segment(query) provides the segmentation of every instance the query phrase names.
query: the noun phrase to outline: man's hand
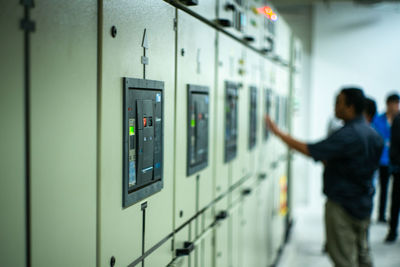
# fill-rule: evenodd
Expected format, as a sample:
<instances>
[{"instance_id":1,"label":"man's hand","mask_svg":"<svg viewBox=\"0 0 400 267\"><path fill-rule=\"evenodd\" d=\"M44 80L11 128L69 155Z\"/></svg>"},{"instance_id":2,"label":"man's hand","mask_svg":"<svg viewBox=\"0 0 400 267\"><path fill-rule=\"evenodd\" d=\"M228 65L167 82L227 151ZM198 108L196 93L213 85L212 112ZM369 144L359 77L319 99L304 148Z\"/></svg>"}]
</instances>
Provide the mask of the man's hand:
<instances>
[{"instance_id":1,"label":"man's hand","mask_svg":"<svg viewBox=\"0 0 400 267\"><path fill-rule=\"evenodd\" d=\"M305 155L310 156L310 152L309 152L307 144L299 141L293 138L289 135L281 131L275 123L271 120L269 116L265 116L265 127L269 127L267 128L278 137L291 148L296 150L301 153Z\"/></svg>"},{"instance_id":2,"label":"man's hand","mask_svg":"<svg viewBox=\"0 0 400 267\"><path fill-rule=\"evenodd\" d=\"M278 135L278 134L280 131L276 124L274 123L268 115L265 115L264 119L265 123L265 128L266 126L270 131L276 135Z\"/></svg>"}]
</instances>

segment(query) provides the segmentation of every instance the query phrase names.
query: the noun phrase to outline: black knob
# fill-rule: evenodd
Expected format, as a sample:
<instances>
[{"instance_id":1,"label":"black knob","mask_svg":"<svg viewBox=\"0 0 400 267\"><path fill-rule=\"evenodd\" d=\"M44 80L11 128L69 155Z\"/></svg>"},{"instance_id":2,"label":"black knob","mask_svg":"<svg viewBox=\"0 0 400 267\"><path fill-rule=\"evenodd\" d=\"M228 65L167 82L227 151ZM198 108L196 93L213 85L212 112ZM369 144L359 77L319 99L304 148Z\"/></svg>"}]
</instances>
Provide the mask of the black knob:
<instances>
[{"instance_id":1,"label":"black knob","mask_svg":"<svg viewBox=\"0 0 400 267\"><path fill-rule=\"evenodd\" d=\"M227 19L216 19L215 21L219 26L226 27L231 27L232 25L231 21Z\"/></svg>"},{"instance_id":2,"label":"black knob","mask_svg":"<svg viewBox=\"0 0 400 267\"><path fill-rule=\"evenodd\" d=\"M226 211L222 211L218 213L216 217L216 221L217 219L218 221L226 219L228 216L228 212Z\"/></svg>"},{"instance_id":3,"label":"black knob","mask_svg":"<svg viewBox=\"0 0 400 267\"><path fill-rule=\"evenodd\" d=\"M111 267L115 266L116 260L114 256L112 256L110 260L110 265Z\"/></svg>"},{"instance_id":4,"label":"black knob","mask_svg":"<svg viewBox=\"0 0 400 267\"><path fill-rule=\"evenodd\" d=\"M188 256L194 249L195 248L194 243L190 242L184 242L184 248L180 249L176 249L176 255L177 257L184 256Z\"/></svg>"},{"instance_id":5,"label":"black knob","mask_svg":"<svg viewBox=\"0 0 400 267\"><path fill-rule=\"evenodd\" d=\"M243 196L246 196L251 194L252 190L251 188L247 188L243 190L242 193Z\"/></svg>"},{"instance_id":6,"label":"black knob","mask_svg":"<svg viewBox=\"0 0 400 267\"><path fill-rule=\"evenodd\" d=\"M255 40L255 38L251 36L246 36L242 38L247 42L254 42Z\"/></svg>"},{"instance_id":7,"label":"black knob","mask_svg":"<svg viewBox=\"0 0 400 267\"><path fill-rule=\"evenodd\" d=\"M265 40L269 43L269 47L267 48L262 49L266 52L263 53L268 53L273 51L274 47L274 41L271 37L267 36L266 38L265 36Z\"/></svg>"},{"instance_id":8,"label":"black knob","mask_svg":"<svg viewBox=\"0 0 400 267\"><path fill-rule=\"evenodd\" d=\"M225 10L230 11L235 11L236 9L235 5L231 3L227 3L225 6Z\"/></svg>"},{"instance_id":9,"label":"black knob","mask_svg":"<svg viewBox=\"0 0 400 267\"><path fill-rule=\"evenodd\" d=\"M198 5L198 0L180 0L180 2L188 6L194 6Z\"/></svg>"},{"instance_id":10,"label":"black knob","mask_svg":"<svg viewBox=\"0 0 400 267\"><path fill-rule=\"evenodd\" d=\"M266 54L273 51L272 50L271 48L262 48L260 52L264 54Z\"/></svg>"},{"instance_id":11,"label":"black knob","mask_svg":"<svg viewBox=\"0 0 400 267\"><path fill-rule=\"evenodd\" d=\"M116 26L112 26L110 32L112 37L115 38L117 34L117 30Z\"/></svg>"},{"instance_id":12,"label":"black knob","mask_svg":"<svg viewBox=\"0 0 400 267\"><path fill-rule=\"evenodd\" d=\"M267 178L267 174L266 173L263 173L259 174L259 179L262 180L266 179Z\"/></svg>"}]
</instances>

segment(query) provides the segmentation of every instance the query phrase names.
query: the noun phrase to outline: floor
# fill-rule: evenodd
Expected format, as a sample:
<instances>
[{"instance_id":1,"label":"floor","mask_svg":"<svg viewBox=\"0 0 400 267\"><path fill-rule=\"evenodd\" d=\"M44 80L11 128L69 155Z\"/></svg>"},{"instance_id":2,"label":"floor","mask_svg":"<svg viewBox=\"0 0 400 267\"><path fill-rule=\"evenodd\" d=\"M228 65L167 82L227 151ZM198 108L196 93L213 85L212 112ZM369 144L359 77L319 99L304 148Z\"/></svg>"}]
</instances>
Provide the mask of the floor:
<instances>
[{"instance_id":1,"label":"floor","mask_svg":"<svg viewBox=\"0 0 400 267\"><path fill-rule=\"evenodd\" d=\"M323 212L322 207L304 208L296 210L296 217L289 242L283 252L277 267L332 267L333 265L326 254L322 253L323 235L324 237L323 224ZM397 240L395 243L387 244L383 242L387 232L387 225L373 222L370 229L370 242L374 266L379 267L400 267L400 240Z\"/></svg>"}]
</instances>

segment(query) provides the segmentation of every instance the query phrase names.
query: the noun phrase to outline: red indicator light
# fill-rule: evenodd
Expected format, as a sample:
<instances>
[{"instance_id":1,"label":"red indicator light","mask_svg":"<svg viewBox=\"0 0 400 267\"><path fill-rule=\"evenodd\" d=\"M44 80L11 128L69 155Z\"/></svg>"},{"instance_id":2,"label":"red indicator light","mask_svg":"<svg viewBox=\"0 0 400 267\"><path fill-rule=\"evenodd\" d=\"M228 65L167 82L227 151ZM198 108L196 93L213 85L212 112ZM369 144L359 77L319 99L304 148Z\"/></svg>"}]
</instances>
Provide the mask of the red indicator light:
<instances>
[{"instance_id":1,"label":"red indicator light","mask_svg":"<svg viewBox=\"0 0 400 267\"><path fill-rule=\"evenodd\" d=\"M143 127L147 127L147 118L143 118Z\"/></svg>"},{"instance_id":2,"label":"red indicator light","mask_svg":"<svg viewBox=\"0 0 400 267\"><path fill-rule=\"evenodd\" d=\"M279 18L278 17L277 14L273 11L271 7L267 6L262 6L264 7L257 8L257 12L260 14L262 14L267 17L267 18L272 20L275 21Z\"/></svg>"}]
</instances>

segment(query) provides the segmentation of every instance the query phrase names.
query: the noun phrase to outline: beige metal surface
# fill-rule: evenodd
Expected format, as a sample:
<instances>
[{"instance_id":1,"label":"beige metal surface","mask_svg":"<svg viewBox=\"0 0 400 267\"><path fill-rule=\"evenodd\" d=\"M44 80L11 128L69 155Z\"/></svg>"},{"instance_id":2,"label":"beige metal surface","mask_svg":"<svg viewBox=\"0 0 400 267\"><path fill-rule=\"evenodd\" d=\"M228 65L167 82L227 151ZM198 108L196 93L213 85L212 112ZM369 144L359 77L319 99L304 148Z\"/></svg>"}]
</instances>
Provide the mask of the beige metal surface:
<instances>
[{"instance_id":1,"label":"beige metal surface","mask_svg":"<svg viewBox=\"0 0 400 267\"><path fill-rule=\"evenodd\" d=\"M290 38L291 36L290 29L288 25L284 19L280 16L276 24L276 33L277 31L275 42L275 54L276 54L286 61L289 62L290 58Z\"/></svg>"},{"instance_id":2,"label":"beige metal surface","mask_svg":"<svg viewBox=\"0 0 400 267\"><path fill-rule=\"evenodd\" d=\"M216 108L216 121L217 126L215 129L216 132L215 143L219 145L214 147L216 155L215 161L216 165L215 186L216 184L216 197L222 193L227 191L232 182L229 180L232 176L232 166L237 165L238 161L238 153L235 159L234 159L228 163L224 163L225 129L225 81L236 82L242 81L238 74L239 70L239 62L242 52L242 47L237 43L233 41L225 35L218 34L218 68L217 95L215 99L217 107ZM241 112L240 107L238 107L238 115ZM239 118L238 119L238 123L240 123ZM241 101L239 97L239 102Z\"/></svg>"},{"instance_id":3,"label":"beige metal surface","mask_svg":"<svg viewBox=\"0 0 400 267\"><path fill-rule=\"evenodd\" d=\"M32 206L32 266L94 266L96 249L96 102L97 95L96 80L97 5L95 0L57 3L53 1L42 0L36 2L31 16L36 23L36 30L32 37L31 49L32 53L31 78L31 110L32 126L31 130L32 188L31 202Z\"/></svg>"},{"instance_id":4,"label":"beige metal surface","mask_svg":"<svg viewBox=\"0 0 400 267\"><path fill-rule=\"evenodd\" d=\"M215 251L214 258L215 262L214 267L224 266L228 266L229 258L229 251L228 249L230 244L228 243L229 241L229 232L228 221L226 220L221 222L215 229Z\"/></svg>"},{"instance_id":5,"label":"beige metal surface","mask_svg":"<svg viewBox=\"0 0 400 267\"><path fill-rule=\"evenodd\" d=\"M24 79L23 36L24 32L19 27L19 22L23 15L23 7L16 1L4 1L0 10L0 35L8 41L2 39L0 53L0 78L1 82L0 97L0 119L1 123L0 146L0 210L1 214L0 227L0 254L1 264L5 266L24 266L26 261L25 246L25 225L25 166L24 139L25 133L24 122Z\"/></svg>"},{"instance_id":6,"label":"beige metal surface","mask_svg":"<svg viewBox=\"0 0 400 267\"><path fill-rule=\"evenodd\" d=\"M243 206L242 204L243 213L241 219L240 227L239 231L243 233L243 239L241 243L241 252L243 256L242 262L240 266L259 266L257 261L259 257L257 253L258 250L256 240L259 233L255 231L257 223L257 199L256 188L257 186L255 177L251 177L243 186L243 189L250 189L251 193L243 197Z\"/></svg>"},{"instance_id":7,"label":"beige metal surface","mask_svg":"<svg viewBox=\"0 0 400 267\"><path fill-rule=\"evenodd\" d=\"M173 196L174 118L174 107L175 35L174 28L175 8L161 1L110 1L103 1L103 38L102 65L101 140L100 179L100 237L99 241L100 251L100 266L107 266L112 256L116 258L117 266L127 266L142 254L142 218L141 203L147 201L148 205L146 211L145 250L149 249L172 232ZM146 79L164 81L165 85L164 96L164 162L163 166L164 188L159 192L123 210L122 205L122 78L126 77L142 79L144 75L141 60L144 51L142 44L145 28L149 47L146 52L149 62L146 68ZM172 257L169 246L163 246L159 249L157 261L168 263ZM110 34L111 26L117 27L117 34L114 39Z\"/></svg>"},{"instance_id":8,"label":"beige metal surface","mask_svg":"<svg viewBox=\"0 0 400 267\"><path fill-rule=\"evenodd\" d=\"M215 121L214 102L215 90L214 86L215 82L215 63L215 31L201 22L185 13L178 11L178 25L177 38L178 42L177 71L176 114L176 133L175 184L175 229L190 218L197 212L213 201L213 175L212 170L215 163L213 150L214 144L214 127ZM187 130L188 84L204 86L208 87L209 91L209 114L208 121L209 125L208 134L209 149L208 156L208 166L204 169L192 175L187 176ZM212 221L207 221L208 225ZM192 28L196 28L195 32Z\"/></svg>"},{"instance_id":9,"label":"beige metal surface","mask_svg":"<svg viewBox=\"0 0 400 267\"><path fill-rule=\"evenodd\" d=\"M263 116L260 113L260 101L262 94L261 95L262 88L260 78L261 68L261 64L259 55L254 52L247 49L246 51L248 60L247 64L248 64L247 68L249 73L246 77L246 88L248 96L247 121L248 121L247 136L247 146L248 156L247 173L251 175L257 175L258 171L257 157L259 156L259 151L261 148L262 141L259 135L256 134L256 143L254 147L249 151L250 125L250 86L256 87L257 91L257 111L256 126L257 128L256 133L263 126L260 119Z\"/></svg>"},{"instance_id":10,"label":"beige metal surface","mask_svg":"<svg viewBox=\"0 0 400 267\"><path fill-rule=\"evenodd\" d=\"M216 5L218 1L212 0L201 0L203 1L198 1L198 4L194 6L186 6L190 9L197 14L211 21L215 19L216 17Z\"/></svg>"}]
</instances>

